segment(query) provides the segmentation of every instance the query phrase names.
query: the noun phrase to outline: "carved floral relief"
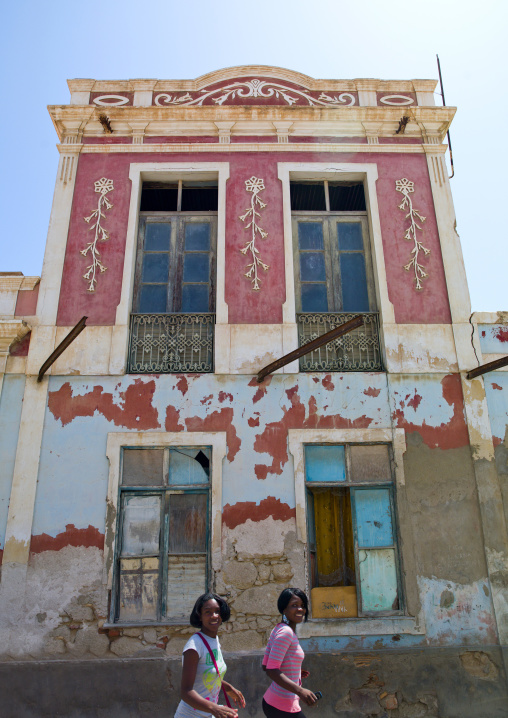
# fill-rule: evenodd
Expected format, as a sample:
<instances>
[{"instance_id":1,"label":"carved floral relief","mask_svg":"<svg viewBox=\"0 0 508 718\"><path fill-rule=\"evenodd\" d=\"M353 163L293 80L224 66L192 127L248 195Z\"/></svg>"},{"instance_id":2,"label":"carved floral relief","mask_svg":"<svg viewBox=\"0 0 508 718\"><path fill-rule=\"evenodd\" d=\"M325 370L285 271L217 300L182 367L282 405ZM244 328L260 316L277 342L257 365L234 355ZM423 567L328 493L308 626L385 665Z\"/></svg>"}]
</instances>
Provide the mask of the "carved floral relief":
<instances>
[{"instance_id":1,"label":"carved floral relief","mask_svg":"<svg viewBox=\"0 0 508 718\"><path fill-rule=\"evenodd\" d=\"M417 230L424 231L418 222L422 223L426 220L413 205L410 195L414 192L414 182L404 178L396 181L396 191L401 192L404 198L399 207L402 211L407 210L406 219L410 220L404 235L404 239L413 243L413 247L411 251L411 259L403 268L407 271L413 271L416 290L423 290L422 280L429 276L424 267L420 262L420 252L425 256L429 255L431 250L423 246L422 242L417 238Z\"/></svg>"},{"instance_id":2,"label":"carved floral relief","mask_svg":"<svg viewBox=\"0 0 508 718\"><path fill-rule=\"evenodd\" d=\"M88 282L87 292L95 292L97 281L97 272L102 273L108 268L101 262L100 253L97 247L98 242L109 240L109 232L102 226L102 220L106 218L103 210L110 210L113 206L106 195L114 189L113 180L104 177L94 183L96 193L100 195L98 201L97 206L88 217L83 218L90 225L89 230L94 230L94 237L80 253L86 258L89 253L91 262L83 276Z\"/></svg>"},{"instance_id":3,"label":"carved floral relief","mask_svg":"<svg viewBox=\"0 0 508 718\"><path fill-rule=\"evenodd\" d=\"M240 251L244 255L250 254L249 258L253 261L247 265L247 271L244 276L248 278L251 282L255 291L259 291L261 282L258 273L259 267L266 271L269 269L269 265L265 264L259 257L259 251L256 245L257 234L262 239L266 239L268 233L259 226L258 221L261 213L255 208L264 209L267 205L259 198L259 193L265 189L264 180L253 176L245 181L246 191L252 193L251 204L244 214L240 216L240 220L245 223L245 229L251 229L251 237Z\"/></svg>"}]
</instances>

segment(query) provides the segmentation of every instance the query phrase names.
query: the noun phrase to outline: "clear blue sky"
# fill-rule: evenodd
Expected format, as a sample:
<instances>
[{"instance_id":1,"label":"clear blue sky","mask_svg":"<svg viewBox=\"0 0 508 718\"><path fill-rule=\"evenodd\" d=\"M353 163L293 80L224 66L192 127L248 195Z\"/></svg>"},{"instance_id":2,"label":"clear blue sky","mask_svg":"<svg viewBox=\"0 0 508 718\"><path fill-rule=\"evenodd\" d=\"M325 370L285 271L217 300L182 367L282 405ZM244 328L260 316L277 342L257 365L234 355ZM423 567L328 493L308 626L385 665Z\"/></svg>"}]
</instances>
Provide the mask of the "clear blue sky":
<instances>
[{"instance_id":1,"label":"clear blue sky","mask_svg":"<svg viewBox=\"0 0 508 718\"><path fill-rule=\"evenodd\" d=\"M459 107L451 131L456 174L451 183L474 311L508 310L506 195L504 166L507 161L506 122L508 92L506 88L508 3L504 0L410 0L366 0L354 3L341 0L279 0L235 1L111 0L87 3L52 0L20 0L3 5L0 56L2 111L0 115L0 159L3 167L0 206L3 223L0 271L18 270L27 275L40 275L58 160L57 139L45 105L69 102L66 78L124 79L131 78L193 78L210 71L234 65L262 64L286 67L319 78L343 79L370 77L385 79L437 78L436 52L441 58L447 104Z\"/></svg>"}]
</instances>

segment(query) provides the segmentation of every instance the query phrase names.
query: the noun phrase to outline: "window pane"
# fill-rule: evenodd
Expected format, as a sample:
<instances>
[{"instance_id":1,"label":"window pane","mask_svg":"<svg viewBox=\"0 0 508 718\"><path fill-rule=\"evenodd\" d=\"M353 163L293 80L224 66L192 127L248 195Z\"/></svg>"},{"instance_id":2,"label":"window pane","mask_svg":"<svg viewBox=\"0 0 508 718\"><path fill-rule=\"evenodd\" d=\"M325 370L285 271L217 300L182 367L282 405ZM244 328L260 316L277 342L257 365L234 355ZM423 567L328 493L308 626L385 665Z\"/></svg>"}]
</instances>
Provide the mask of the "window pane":
<instances>
[{"instance_id":1,"label":"window pane","mask_svg":"<svg viewBox=\"0 0 508 718\"><path fill-rule=\"evenodd\" d=\"M317 249L322 249L324 248L322 223L318 222L298 222L298 233L299 247L302 250Z\"/></svg>"},{"instance_id":2,"label":"window pane","mask_svg":"<svg viewBox=\"0 0 508 718\"><path fill-rule=\"evenodd\" d=\"M187 253L184 258L183 279L184 282L209 282L209 255L204 253L199 253L191 254Z\"/></svg>"},{"instance_id":3,"label":"window pane","mask_svg":"<svg viewBox=\"0 0 508 718\"><path fill-rule=\"evenodd\" d=\"M168 561L167 616L173 619L182 618L187 624L190 611L197 598L206 591L206 556L200 555L170 555Z\"/></svg>"},{"instance_id":4,"label":"window pane","mask_svg":"<svg viewBox=\"0 0 508 718\"><path fill-rule=\"evenodd\" d=\"M324 255L322 252L305 252L300 254L300 275L302 281L326 281L326 275Z\"/></svg>"},{"instance_id":5,"label":"window pane","mask_svg":"<svg viewBox=\"0 0 508 718\"><path fill-rule=\"evenodd\" d=\"M358 547L393 546L393 533L390 500L390 491L387 487L377 489L355 489L355 506L358 541Z\"/></svg>"},{"instance_id":6,"label":"window pane","mask_svg":"<svg viewBox=\"0 0 508 718\"><path fill-rule=\"evenodd\" d=\"M146 285L141 287L139 306L139 313L166 313L167 291L167 285Z\"/></svg>"},{"instance_id":7,"label":"window pane","mask_svg":"<svg viewBox=\"0 0 508 718\"><path fill-rule=\"evenodd\" d=\"M328 312L327 288L325 284L303 284L301 287L301 298L302 312Z\"/></svg>"},{"instance_id":8,"label":"window pane","mask_svg":"<svg viewBox=\"0 0 508 718\"><path fill-rule=\"evenodd\" d=\"M123 454L123 461L122 484L126 486L159 486L163 484L163 463L164 451L160 449L149 449L145 450L135 449L124 449Z\"/></svg>"},{"instance_id":9,"label":"window pane","mask_svg":"<svg viewBox=\"0 0 508 718\"><path fill-rule=\"evenodd\" d=\"M391 481L391 473L388 446L384 445L374 445L370 446L350 446L351 458L351 477L352 481L360 482L377 481Z\"/></svg>"},{"instance_id":10,"label":"window pane","mask_svg":"<svg viewBox=\"0 0 508 718\"><path fill-rule=\"evenodd\" d=\"M314 445L305 447L306 480L309 482L344 482L346 477L345 470L345 451L343 446L332 446Z\"/></svg>"},{"instance_id":11,"label":"window pane","mask_svg":"<svg viewBox=\"0 0 508 718\"><path fill-rule=\"evenodd\" d=\"M169 255L160 253L161 254L145 254L143 259L142 278L142 282L160 282L167 283L169 270Z\"/></svg>"},{"instance_id":12,"label":"window pane","mask_svg":"<svg viewBox=\"0 0 508 718\"><path fill-rule=\"evenodd\" d=\"M290 186L291 210L316 211L325 211L326 207L324 189L324 182L291 182Z\"/></svg>"},{"instance_id":13,"label":"window pane","mask_svg":"<svg viewBox=\"0 0 508 718\"><path fill-rule=\"evenodd\" d=\"M145 230L145 250L150 251L169 251L170 245L171 227L171 223L147 223Z\"/></svg>"},{"instance_id":14,"label":"window pane","mask_svg":"<svg viewBox=\"0 0 508 718\"><path fill-rule=\"evenodd\" d=\"M345 185L341 183L337 184L330 182L328 186L329 190L330 211L364 211L366 208L365 202L364 189L362 184L349 185Z\"/></svg>"},{"instance_id":15,"label":"window pane","mask_svg":"<svg viewBox=\"0 0 508 718\"><path fill-rule=\"evenodd\" d=\"M170 485L191 485L208 483L210 472L210 459L211 453L208 448L180 448L170 450L169 481Z\"/></svg>"},{"instance_id":16,"label":"window pane","mask_svg":"<svg viewBox=\"0 0 508 718\"><path fill-rule=\"evenodd\" d=\"M182 312L187 313L209 312L209 289L208 285L185 285L182 290Z\"/></svg>"},{"instance_id":17,"label":"window pane","mask_svg":"<svg viewBox=\"0 0 508 718\"><path fill-rule=\"evenodd\" d=\"M152 557L150 558L121 559L120 564L119 599L119 620L126 621L157 620L159 569L159 558Z\"/></svg>"},{"instance_id":18,"label":"window pane","mask_svg":"<svg viewBox=\"0 0 508 718\"><path fill-rule=\"evenodd\" d=\"M359 550L359 565L362 605L363 611L368 612L378 611L399 610L395 561L395 553L393 549L382 549L380 550Z\"/></svg>"},{"instance_id":19,"label":"window pane","mask_svg":"<svg viewBox=\"0 0 508 718\"><path fill-rule=\"evenodd\" d=\"M364 257L361 253L350 254L340 253L340 260L343 306L343 311L350 312L369 311L369 305Z\"/></svg>"},{"instance_id":20,"label":"window pane","mask_svg":"<svg viewBox=\"0 0 508 718\"><path fill-rule=\"evenodd\" d=\"M363 250L362 226L360 222L348 223L338 222L337 225L339 250Z\"/></svg>"},{"instance_id":21,"label":"window pane","mask_svg":"<svg viewBox=\"0 0 508 718\"><path fill-rule=\"evenodd\" d=\"M169 508L169 554L187 554L206 553L207 504L207 494L184 493L182 494L171 494Z\"/></svg>"},{"instance_id":22,"label":"window pane","mask_svg":"<svg viewBox=\"0 0 508 718\"><path fill-rule=\"evenodd\" d=\"M350 498L348 490L334 488L330 489L317 488L313 490L315 518L317 579L317 585L323 587L340 586L349 585L355 582L354 552Z\"/></svg>"},{"instance_id":23,"label":"window pane","mask_svg":"<svg viewBox=\"0 0 508 718\"><path fill-rule=\"evenodd\" d=\"M129 555L154 554L159 552L160 520L160 496L124 496L122 543L122 556Z\"/></svg>"},{"instance_id":24,"label":"window pane","mask_svg":"<svg viewBox=\"0 0 508 718\"><path fill-rule=\"evenodd\" d=\"M210 248L210 223L197 223L191 222L185 224L185 249L189 251L208 251Z\"/></svg>"}]
</instances>

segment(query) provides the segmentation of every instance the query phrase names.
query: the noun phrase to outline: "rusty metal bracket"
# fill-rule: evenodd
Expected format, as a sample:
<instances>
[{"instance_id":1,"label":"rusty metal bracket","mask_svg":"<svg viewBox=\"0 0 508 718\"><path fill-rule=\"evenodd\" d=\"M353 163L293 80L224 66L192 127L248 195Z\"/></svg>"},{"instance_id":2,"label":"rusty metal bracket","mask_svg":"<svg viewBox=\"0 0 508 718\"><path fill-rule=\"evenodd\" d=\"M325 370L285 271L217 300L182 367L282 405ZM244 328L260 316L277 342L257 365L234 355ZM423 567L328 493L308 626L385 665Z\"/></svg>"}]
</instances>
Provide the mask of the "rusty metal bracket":
<instances>
[{"instance_id":1,"label":"rusty metal bracket","mask_svg":"<svg viewBox=\"0 0 508 718\"><path fill-rule=\"evenodd\" d=\"M265 377L278 369L333 340L363 325L363 315L358 315L352 319L324 334L310 342L284 356L261 369L257 375L257 383L262 382Z\"/></svg>"},{"instance_id":2,"label":"rusty metal bracket","mask_svg":"<svg viewBox=\"0 0 508 718\"><path fill-rule=\"evenodd\" d=\"M44 375L47 370L83 330L86 325L87 316L83 316L73 329L69 333L55 349L41 367L37 378L37 382L41 382Z\"/></svg>"},{"instance_id":3,"label":"rusty metal bracket","mask_svg":"<svg viewBox=\"0 0 508 718\"><path fill-rule=\"evenodd\" d=\"M470 371L466 374L466 378L470 380L486 373L503 367L508 365L508 356L507 356L482 365Z\"/></svg>"}]
</instances>

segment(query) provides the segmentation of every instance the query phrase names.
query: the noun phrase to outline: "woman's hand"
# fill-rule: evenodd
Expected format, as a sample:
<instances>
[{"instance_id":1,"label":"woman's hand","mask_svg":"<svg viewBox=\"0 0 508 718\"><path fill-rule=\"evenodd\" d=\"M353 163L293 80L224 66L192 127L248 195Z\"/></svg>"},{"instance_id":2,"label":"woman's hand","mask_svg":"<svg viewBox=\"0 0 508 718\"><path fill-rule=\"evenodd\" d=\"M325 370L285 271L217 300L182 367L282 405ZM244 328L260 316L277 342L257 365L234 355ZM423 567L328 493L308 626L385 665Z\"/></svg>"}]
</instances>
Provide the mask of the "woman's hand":
<instances>
[{"instance_id":1,"label":"woman's hand","mask_svg":"<svg viewBox=\"0 0 508 718\"><path fill-rule=\"evenodd\" d=\"M223 683L223 687L229 698L236 706L240 708L244 708L246 704L243 694L237 689L230 684L226 684L226 686L224 681Z\"/></svg>"},{"instance_id":2,"label":"woman's hand","mask_svg":"<svg viewBox=\"0 0 508 718\"><path fill-rule=\"evenodd\" d=\"M215 718L238 718L238 710L234 708L229 707L220 705L212 704L213 707L209 710Z\"/></svg>"},{"instance_id":3,"label":"woman's hand","mask_svg":"<svg viewBox=\"0 0 508 718\"><path fill-rule=\"evenodd\" d=\"M307 670L302 669L301 671L301 675L302 679L307 678L310 676L310 672Z\"/></svg>"},{"instance_id":4,"label":"woman's hand","mask_svg":"<svg viewBox=\"0 0 508 718\"><path fill-rule=\"evenodd\" d=\"M299 697L306 705L311 706L315 704L318 700L315 694L311 691L307 689L301 688L297 694Z\"/></svg>"}]
</instances>

